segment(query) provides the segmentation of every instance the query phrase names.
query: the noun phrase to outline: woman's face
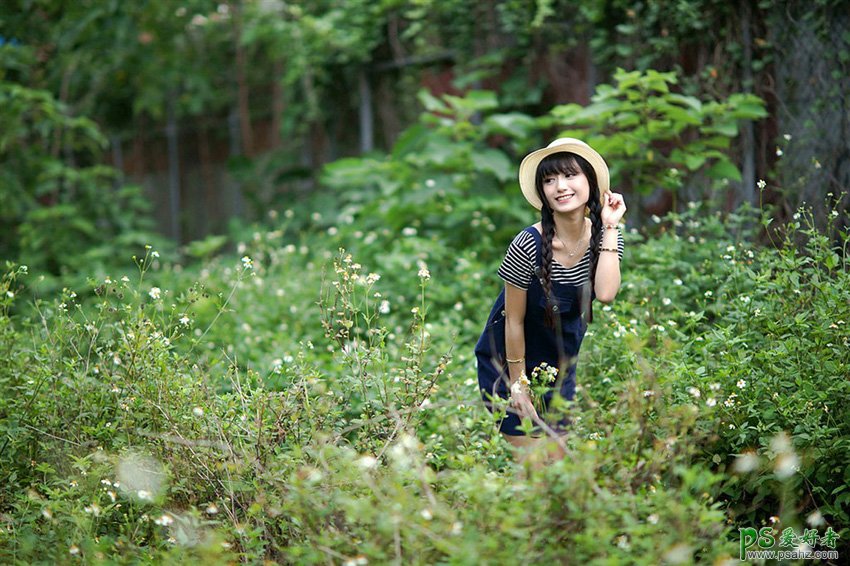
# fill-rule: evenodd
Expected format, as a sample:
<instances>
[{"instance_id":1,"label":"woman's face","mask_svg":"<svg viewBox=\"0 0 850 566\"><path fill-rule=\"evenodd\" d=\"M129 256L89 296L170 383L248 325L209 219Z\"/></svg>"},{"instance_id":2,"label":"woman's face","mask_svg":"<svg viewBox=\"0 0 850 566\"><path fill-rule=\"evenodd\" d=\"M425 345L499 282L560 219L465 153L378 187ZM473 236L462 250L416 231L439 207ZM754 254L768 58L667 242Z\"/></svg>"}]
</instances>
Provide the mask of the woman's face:
<instances>
[{"instance_id":1,"label":"woman's face","mask_svg":"<svg viewBox=\"0 0 850 566\"><path fill-rule=\"evenodd\" d=\"M565 213L578 210L583 214L589 198L590 188L586 175L576 166L577 171L555 172L543 177L542 186L544 194L553 213Z\"/></svg>"}]
</instances>

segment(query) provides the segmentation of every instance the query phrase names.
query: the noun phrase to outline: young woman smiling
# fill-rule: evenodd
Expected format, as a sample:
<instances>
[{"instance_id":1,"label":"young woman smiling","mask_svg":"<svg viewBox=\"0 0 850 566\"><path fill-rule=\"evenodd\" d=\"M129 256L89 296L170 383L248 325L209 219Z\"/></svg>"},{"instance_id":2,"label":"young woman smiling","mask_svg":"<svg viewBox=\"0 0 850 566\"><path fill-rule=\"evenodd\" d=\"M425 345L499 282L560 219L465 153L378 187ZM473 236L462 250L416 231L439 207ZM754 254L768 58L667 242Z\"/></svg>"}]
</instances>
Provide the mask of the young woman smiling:
<instances>
[{"instance_id":1,"label":"young woman smiling","mask_svg":"<svg viewBox=\"0 0 850 566\"><path fill-rule=\"evenodd\" d=\"M623 195L609 191L609 170L602 157L584 142L571 138L561 138L525 157L520 166L519 179L523 195L541 214L540 222L524 229L514 238L498 271L505 284L490 313L485 329L476 346L479 387L486 405L492 411L495 397L510 399L510 407L499 425L500 432L516 448L534 447L549 435L565 434L569 423L566 418L543 420L555 397L572 400L575 394L577 357L588 323L592 321L592 303L594 299L607 303L613 301L620 287L620 266L624 245L618 226L626 210ZM553 380L540 399L542 414L538 414L530 392L528 375L540 375L547 367ZM531 436L520 429L523 418L535 424Z\"/></svg>"}]
</instances>

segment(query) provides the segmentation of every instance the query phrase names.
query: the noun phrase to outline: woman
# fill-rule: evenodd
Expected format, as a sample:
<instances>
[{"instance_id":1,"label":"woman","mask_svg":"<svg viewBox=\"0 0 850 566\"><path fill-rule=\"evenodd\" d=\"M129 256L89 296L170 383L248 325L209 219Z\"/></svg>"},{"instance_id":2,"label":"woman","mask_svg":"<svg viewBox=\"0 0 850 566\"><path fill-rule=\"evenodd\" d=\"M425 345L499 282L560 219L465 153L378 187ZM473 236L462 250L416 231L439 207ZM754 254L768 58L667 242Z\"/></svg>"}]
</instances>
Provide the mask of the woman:
<instances>
[{"instance_id":1,"label":"woman","mask_svg":"<svg viewBox=\"0 0 850 566\"><path fill-rule=\"evenodd\" d=\"M547 409L556 393L571 401L575 392L576 361L587 323L592 321L592 299L607 303L614 300L620 285L620 262L623 252L623 240L617 226L626 210L623 195L610 192L608 168L601 156L583 141L563 137L525 157L520 166L519 179L522 192L531 205L541 211L541 221L519 233L512 242L498 272L506 284L492 308L486 327L476 346L479 386L486 405L493 411L492 401L496 396L510 400L510 407L500 424L500 431L515 448L530 448L542 441L541 432L562 434L568 422L564 419L544 425L531 400L527 377L544 363L557 370L557 379L542 397L542 407ZM530 438L520 428L522 418L530 418L537 426Z\"/></svg>"}]
</instances>

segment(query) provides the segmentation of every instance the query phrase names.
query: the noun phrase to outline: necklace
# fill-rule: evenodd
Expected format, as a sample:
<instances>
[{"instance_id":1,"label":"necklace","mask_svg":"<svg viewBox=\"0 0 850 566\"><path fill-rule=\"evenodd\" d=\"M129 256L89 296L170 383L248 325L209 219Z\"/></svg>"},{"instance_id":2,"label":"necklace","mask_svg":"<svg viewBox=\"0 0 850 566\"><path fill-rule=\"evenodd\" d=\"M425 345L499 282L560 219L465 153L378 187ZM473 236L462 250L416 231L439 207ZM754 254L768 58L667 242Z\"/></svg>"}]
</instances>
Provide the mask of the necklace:
<instances>
[{"instance_id":1,"label":"necklace","mask_svg":"<svg viewBox=\"0 0 850 566\"><path fill-rule=\"evenodd\" d=\"M568 250L568 246L565 243L555 231L555 235L564 247L570 257L574 257L578 250L584 240L584 236L579 240L575 248L571 251Z\"/></svg>"}]
</instances>

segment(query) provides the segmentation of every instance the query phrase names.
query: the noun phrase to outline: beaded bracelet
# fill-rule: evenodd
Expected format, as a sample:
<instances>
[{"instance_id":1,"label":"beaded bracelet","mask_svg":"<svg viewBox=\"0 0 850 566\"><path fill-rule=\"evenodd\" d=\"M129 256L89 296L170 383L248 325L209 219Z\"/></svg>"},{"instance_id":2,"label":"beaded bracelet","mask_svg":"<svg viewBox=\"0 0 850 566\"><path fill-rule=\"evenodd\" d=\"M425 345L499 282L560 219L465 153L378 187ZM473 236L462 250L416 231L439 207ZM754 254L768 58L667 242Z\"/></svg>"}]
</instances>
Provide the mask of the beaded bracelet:
<instances>
[{"instance_id":1,"label":"beaded bracelet","mask_svg":"<svg viewBox=\"0 0 850 566\"><path fill-rule=\"evenodd\" d=\"M600 248L600 251L614 252L619 252L619 250L615 248L603 248Z\"/></svg>"}]
</instances>

